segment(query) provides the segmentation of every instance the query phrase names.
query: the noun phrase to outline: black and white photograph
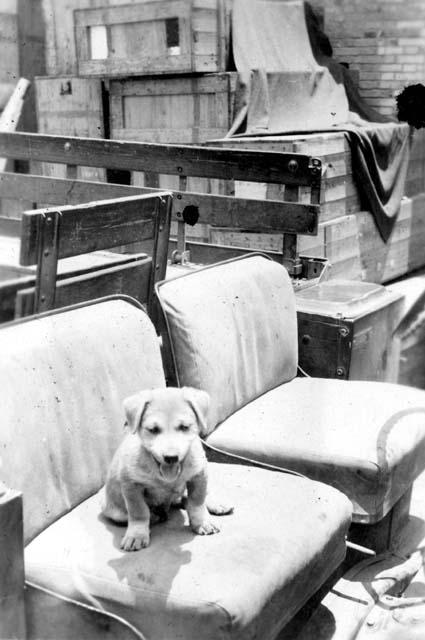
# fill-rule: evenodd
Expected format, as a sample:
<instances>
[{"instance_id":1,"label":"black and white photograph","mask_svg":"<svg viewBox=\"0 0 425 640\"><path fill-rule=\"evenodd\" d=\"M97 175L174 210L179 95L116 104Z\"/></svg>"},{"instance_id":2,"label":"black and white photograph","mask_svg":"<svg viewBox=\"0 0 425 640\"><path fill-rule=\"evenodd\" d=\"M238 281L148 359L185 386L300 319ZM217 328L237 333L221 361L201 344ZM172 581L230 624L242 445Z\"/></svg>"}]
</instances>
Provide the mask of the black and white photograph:
<instances>
[{"instance_id":1,"label":"black and white photograph","mask_svg":"<svg viewBox=\"0 0 425 640\"><path fill-rule=\"evenodd\" d=\"M0 0L0 640L425 640L425 0Z\"/></svg>"}]
</instances>

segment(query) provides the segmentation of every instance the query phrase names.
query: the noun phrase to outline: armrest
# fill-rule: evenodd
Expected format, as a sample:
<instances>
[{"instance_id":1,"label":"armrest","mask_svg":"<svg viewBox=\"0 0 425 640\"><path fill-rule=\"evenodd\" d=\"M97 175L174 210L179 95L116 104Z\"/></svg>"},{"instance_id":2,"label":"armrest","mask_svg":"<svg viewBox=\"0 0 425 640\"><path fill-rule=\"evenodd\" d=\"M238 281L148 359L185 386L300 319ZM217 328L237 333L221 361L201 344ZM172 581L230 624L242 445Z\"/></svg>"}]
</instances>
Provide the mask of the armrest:
<instances>
[{"instance_id":1,"label":"armrest","mask_svg":"<svg viewBox=\"0 0 425 640\"><path fill-rule=\"evenodd\" d=\"M20 640L26 638L24 602L24 567L22 493L12 490L0 482L0 638L15 638Z\"/></svg>"}]
</instances>

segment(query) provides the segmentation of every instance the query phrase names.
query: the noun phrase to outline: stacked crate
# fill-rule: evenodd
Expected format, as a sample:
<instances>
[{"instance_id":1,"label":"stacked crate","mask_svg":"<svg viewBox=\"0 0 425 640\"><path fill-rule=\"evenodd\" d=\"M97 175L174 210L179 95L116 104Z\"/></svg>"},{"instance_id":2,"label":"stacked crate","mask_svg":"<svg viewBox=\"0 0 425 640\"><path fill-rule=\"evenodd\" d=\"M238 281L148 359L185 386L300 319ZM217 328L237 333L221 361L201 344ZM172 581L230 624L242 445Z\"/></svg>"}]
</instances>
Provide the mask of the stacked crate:
<instances>
[{"instance_id":1,"label":"stacked crate","mask_svg":"<svg viewBox=\"0 0 425 640\"><path fill-rule=\"evenodd\" d=\"M50 5L54 18L51 29L47 60L52 78L37 80L39 132L54 134L85 135L115 139L178 144L197 144L226 135L233 120L236 73L227 73L229 17L228 0L148 0L124 3L120 0L58 0ZM131 181L133 185L167 188L179 188L179 178L174 176L135 173L130 176L111 176L112 180ZM188 178L187 190L211 193L229 193L227 183L199 178ZM190 236L207 240L208 228L198 225L189 231ZM46 169L55 176L60 169L51 166ZM90 179L90 173L83 169L85 179ZM99 179L98 173L92 171L94 179Z\"/></svg>"}]
</instances>

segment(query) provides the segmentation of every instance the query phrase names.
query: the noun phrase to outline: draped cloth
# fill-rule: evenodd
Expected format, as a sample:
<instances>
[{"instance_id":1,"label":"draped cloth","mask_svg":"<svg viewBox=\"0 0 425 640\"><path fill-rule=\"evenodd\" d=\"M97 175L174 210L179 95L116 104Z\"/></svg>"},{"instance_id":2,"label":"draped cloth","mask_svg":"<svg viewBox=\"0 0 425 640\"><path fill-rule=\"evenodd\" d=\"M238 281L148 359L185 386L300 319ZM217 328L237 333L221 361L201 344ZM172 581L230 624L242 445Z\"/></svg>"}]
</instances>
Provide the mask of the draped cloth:
<instances>
[{"instance_id":1,"label":"draped cloth","mask_svg":"<svg viewBox=\"0 0 425 640\"><path fill-rule=\"evenodd\" d=\"M235 66L238 73L238 83L236 116L228 135L258 136L337 131L344 131L351 147L354 176L364 207L372 212L378 229L383 239L387 240L395 223L403 193L409 157L410 131L408 126L395 123L393 119L380 114L364 102L358 92L347 69L333 59L331 43L320 28L317 18L310 6L300 0L234 0L232 19L232 49Z\"/></svg>"}]
</instances>

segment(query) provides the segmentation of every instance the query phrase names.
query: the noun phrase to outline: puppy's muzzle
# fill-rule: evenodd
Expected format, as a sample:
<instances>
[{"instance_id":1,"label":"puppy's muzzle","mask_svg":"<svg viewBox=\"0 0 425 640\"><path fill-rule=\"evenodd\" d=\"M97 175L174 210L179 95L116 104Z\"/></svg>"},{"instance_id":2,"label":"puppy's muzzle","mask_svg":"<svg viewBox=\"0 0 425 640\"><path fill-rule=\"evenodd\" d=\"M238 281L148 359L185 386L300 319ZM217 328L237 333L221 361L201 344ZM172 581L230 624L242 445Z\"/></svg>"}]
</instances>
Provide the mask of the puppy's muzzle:
<instances>
[{"instance_id":1,"label":"puppy's muzzle","mask_svg":"<svg viewBox=\"0 0 425 640\"><path fill-rule=\"evenodd\" d=\"M177 455L163 455L163 462L159 464L159 470L162 477L165 481L171 482L177 479L180 474L182 469L181 464Z\"/></svg>"}]
</instances>

